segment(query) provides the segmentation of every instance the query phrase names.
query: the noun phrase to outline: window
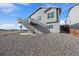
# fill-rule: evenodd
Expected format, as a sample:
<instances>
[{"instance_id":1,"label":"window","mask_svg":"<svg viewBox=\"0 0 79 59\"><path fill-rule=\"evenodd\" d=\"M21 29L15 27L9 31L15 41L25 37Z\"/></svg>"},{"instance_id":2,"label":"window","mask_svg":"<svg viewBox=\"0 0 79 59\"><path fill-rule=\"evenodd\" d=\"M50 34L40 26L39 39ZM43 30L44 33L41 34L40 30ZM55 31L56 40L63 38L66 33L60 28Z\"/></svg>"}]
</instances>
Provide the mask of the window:
<instances>
[{"instance_id":1,"label":"window","mask_svg":"<svg viewBox=\"0 0 79 59\"><path fill-rule=\"evenodd\" d=\"M50 19L50 13L48 13L47 16L48 19Z\"/></svg>"},{"instance_id":2,"label":"window","mask_svg":"<svg viewBox=\"0 0 79 59\"><path fill-rule=\"evenodd\" d=\"M54 18L54 12L51 12L51 18Z\"/></svg>"},{"instance_id":3,"label":"window","mask_svg":"<svg viewBox=\"0 0 79 59\"><path fill-rule=\"evenodd\" d=\"M54 12L50 12L52 13L47 13L47 17L48 19L53 18L54 18Z\"/></svg>"},{"instance_id":4,"label":"window","mask_svg":"<svg viewBox=\"0 0 79 59\"><path fill-rule=\"evenodd\" d=\"M41 16L39 16L38 15L37 20L41 20Z\"/></svg>"},{"instance_id":5,"label":"window","mask_svg":"<svg viewBox=\"0 0 79 59\"><path fill-rule=\"evenodd\" d=\"M49 28L52 29L53 29L53 25L49 25Z\"/></svg>"}]
</instances>

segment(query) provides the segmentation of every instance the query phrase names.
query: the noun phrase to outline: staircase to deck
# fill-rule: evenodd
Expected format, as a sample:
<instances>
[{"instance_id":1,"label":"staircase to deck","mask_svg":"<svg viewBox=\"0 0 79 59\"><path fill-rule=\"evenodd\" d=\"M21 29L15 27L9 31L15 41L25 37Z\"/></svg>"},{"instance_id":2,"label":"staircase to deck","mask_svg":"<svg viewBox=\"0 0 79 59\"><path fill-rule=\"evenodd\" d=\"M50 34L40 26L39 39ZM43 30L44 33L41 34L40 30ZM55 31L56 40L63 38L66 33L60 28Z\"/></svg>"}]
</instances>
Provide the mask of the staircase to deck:
<instances>
[{"instance_id":1,"label":"staircase to deck","mask_svg":"<svg viewBox=\"0 0 79 59\"><path fill-rule=\"evenodd\" d=\"M27 27L27 30L31 31L33 33L49 33L49 30L46 24L44 24L32 18L29 18L31 19L27 21L25 20L17 20L21 22L19 23L22 24L26 29Z\"/></svg>"}]
</instances>

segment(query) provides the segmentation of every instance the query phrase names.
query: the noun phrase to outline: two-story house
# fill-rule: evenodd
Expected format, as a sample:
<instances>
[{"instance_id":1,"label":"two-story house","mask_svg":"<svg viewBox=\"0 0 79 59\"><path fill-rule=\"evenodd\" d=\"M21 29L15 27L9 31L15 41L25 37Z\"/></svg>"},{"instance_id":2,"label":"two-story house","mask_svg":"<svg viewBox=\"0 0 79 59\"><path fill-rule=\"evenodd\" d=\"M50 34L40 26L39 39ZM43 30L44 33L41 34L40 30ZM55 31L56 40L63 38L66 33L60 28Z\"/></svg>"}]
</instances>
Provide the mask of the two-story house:
<instances>
[{"instance_id":1,"label":"two-story house","mask_svg":"<svg viewBox=\"0 0 79 59\"><path fill-rule=\"evenodd\" d=\"M41 7L39 8L32 13L28 18L29 19L28 22L30 25L29 24L30 29L36 33L47 33L52 32L59 33L60 31L59 17L60 13L61 13L61 9L57 7L51 7L47 8L43 7ZM22 24L23 26L23 23Z\"/></svg>"}]
</instances>

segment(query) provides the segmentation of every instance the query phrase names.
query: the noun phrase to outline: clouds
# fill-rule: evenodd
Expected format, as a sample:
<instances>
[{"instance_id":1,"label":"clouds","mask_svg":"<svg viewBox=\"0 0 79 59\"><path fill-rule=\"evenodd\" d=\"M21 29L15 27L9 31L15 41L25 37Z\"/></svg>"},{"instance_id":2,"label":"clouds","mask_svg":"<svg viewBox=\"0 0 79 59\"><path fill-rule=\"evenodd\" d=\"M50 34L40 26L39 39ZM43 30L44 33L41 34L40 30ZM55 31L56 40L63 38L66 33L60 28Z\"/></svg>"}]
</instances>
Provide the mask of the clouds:
<instances>
[{"instance_id":1,"label":"clouds","mask_svg":"<svg viewBox=\"0 0 79 59\"><path fill-rule=\"evenodd\" d=\"M0 25L0 29L15 29L16 27L16 25L14 24L2 24L4 25Z\"/></svg>"},{"instance_id":2,"label":"clouds","mask_svg":"<svg viewBox=\"0 0 79 59\"><path fill-rule=\"evenodd\" d=\"M4 3L6 4L2 3L0 5L0 13L4 14L8 14L13 12L17 10L18 10L17 6L13 4L9 3Z\"/></svg>"},{"instance_id":3,"label":"clouds","mask_svg":"<svg viewBox=\"0 0 79 59\"><path fill-rule=\"evenodd\" d=\"M18 3L16 4L17 3L0 3L0 14L9 14L13 13L14 15L14 13L20 11L18 10L22 10L21 6L19 6L17 5L20 4L19 5L26 6L30 5L30 3Z\"/></svg>"},{"instance_id":4,"label":"clouds","mask_svg":"<svg viewBox=\"0 0 79 59\"><path fill-rule=\"evenodd\" d=\"M45 4L45 6L50 7L53 5L51 4Z\"/></svg>"},{"instance_id":5,"label":"clouds","mask_svg":"<svg viewBox=\"0 0 79 59\"><path fill-rule=\"evenodd\" d=\"M57 7L57 6L51 3L50 4L48 3L43 5L46 7Z\"/></svg>"},{"instance_id":6,"label":"clouds","mask_svg":"<svg viewBox=\"0 0 79 59\"><path fill-rule=\"evenodd\" d=\"M14 24L8 23L4 24L2 24L0 25L0 29L8 29L6 30L13 29L20 29L20 25L22 24L16 24L12 23ZM23 30L27 30L27 27L26 29L23 25L22 28Z\"/></svg>"},{"instance_id":7,"label":"clouds","mask_svg":"<svg viewBox=\"0 0 79 59\"><path fill-rule=\"evenodd\" d=\"M60 3L47 3L43 4L45 7L57 7L61 8Z\"/></svg>"},{"instance_id":8,"label":"clouds","mask_svg":"<svg viewBox=\"0 0 79 59\"><path fill-rule=\"evenodd\" d=\"M66 25L65 20L61 20L60 23L60 25Z\"/></svg>"},{"instance_id":9,"label":"clouds","mask_svg":"<svg viewBox=\"0 0 79 59\"><path fill-rule=\"evenodd\" d=\"M18 4L14 3L0 3L0 29L12 29L19 28L19 25L14 23L16 23L16 21L17 17L22 16L23 11L23 7L30 5L31 4L25 3L16 3ZM5 24L4 25L4 23L5 23Z\"/></svg>"},{"instance_id":10,"label":"clouds","mask_svg":"<svg viewBox=\"0 0 79 59\"><path fill-rule=\"evenodd\" d=\"M29 3L18 3L18 4L26 6L29 6L31 4Z\"/></svg>"}]
</instances>

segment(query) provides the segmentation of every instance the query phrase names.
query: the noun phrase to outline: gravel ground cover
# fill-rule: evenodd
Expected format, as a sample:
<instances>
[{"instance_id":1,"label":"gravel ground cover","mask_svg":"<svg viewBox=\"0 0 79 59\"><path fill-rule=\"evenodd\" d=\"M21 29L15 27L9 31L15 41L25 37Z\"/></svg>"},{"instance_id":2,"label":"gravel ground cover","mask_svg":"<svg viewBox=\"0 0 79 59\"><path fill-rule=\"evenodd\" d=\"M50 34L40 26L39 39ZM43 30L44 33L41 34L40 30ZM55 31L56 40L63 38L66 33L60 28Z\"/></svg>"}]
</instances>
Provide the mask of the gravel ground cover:
<instances>
[{"instance_id":1,"label":"gravel ground cover","mask_svg":"<svg viewBox=\"0 0 79 59\"><path fill-rule=\"evenodd\" d=\"M3 35L0 35L0 56L79 56L79 37L76 37L72 35L68 34L60 33L62 34L58 33L51 33L53 34L48 34L34 35L21 35L17 34L13 35L5 35L7 36Z\"/></svg>"}]
</instances>

